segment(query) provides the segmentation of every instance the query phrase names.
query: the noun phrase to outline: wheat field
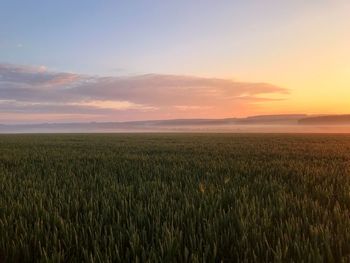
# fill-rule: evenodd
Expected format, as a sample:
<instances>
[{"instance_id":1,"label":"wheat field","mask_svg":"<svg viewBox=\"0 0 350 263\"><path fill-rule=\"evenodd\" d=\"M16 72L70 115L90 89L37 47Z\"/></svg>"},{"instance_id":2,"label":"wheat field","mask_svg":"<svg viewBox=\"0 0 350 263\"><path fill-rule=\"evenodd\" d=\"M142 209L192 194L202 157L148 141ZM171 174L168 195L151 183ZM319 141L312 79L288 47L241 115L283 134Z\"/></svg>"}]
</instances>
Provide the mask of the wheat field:
<instances>
[{"instance_id":1,"label":"wheat field","mask_svg":"<svg viewBox=\"0 0 350 263\"><path fill-rule=\"evenodd\" d=\"M93 134L29 135L0 135L0 262L350 262L350 135L194 134Z\"/></svg>"}]
</instances>

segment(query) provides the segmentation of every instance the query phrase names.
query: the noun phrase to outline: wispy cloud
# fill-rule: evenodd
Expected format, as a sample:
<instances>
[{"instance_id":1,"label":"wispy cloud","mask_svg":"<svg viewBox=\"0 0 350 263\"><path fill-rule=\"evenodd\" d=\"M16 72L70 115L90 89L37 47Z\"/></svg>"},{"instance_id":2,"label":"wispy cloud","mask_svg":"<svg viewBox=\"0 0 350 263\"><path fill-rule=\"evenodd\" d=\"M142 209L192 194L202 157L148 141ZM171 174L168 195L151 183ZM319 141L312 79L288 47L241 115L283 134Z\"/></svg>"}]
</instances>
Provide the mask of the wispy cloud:
<instances>
[{"instance_id":1,"label":"wispy cloud","mask_svg":"<svg viewBox=\"0 0 350 263\"><path fill-rule=\"evenodd\" d=\"M52 72L43 66L22 66L6 64L0 64L0 107L1 115L12 114L26 115L41 114L47 116L47 121L55 121L49 117L54 114L91 115L93 120L115 120L192 117L220 117L238 114L243 109L251 107L255 104L282 99L288 94L288 90L266 83L243 82L216 78L206 78L191 76L167 75L153 74L123 77L99 77L68 73ZM0 116L0 121L5 118ZM276 100L276 95L280 96Z\"/></svg>"}]
</instances>

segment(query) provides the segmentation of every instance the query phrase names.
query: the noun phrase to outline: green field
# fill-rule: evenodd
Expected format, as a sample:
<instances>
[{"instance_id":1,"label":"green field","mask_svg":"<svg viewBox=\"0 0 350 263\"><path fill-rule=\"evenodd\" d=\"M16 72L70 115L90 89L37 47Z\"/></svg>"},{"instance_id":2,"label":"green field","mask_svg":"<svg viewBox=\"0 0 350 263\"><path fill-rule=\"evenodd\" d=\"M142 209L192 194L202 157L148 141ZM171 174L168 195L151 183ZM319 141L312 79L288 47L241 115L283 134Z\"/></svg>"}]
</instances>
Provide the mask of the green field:
<instances>
[{"instance_id":1,"label":"green field","mask_svg":"<svg viewBox=\"0 0 350 263\"><path fill-rule=\"evenodd\" d=\"M345 262L350 262L350 135L253 135L225 134L102 134L98 135L0 135L0 262Z\"/></svg>"}]
</instances>

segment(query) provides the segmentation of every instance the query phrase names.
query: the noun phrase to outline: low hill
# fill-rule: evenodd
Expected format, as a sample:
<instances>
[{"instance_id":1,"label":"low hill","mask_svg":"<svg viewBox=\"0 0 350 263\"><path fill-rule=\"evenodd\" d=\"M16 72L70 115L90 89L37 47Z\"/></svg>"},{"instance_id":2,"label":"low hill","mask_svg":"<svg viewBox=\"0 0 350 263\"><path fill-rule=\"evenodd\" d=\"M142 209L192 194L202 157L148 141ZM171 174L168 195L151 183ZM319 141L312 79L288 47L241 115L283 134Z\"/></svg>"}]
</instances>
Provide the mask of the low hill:
<instances>
[{"instance_id":1,"label":"low hill","mask_svg":"<svg viewBox=\"0 0 350 263\"><path fill-rule=\"evenodd\" d=\"M283 115L265 115L253 116L245 118L239 119L236 122L236 124L284 124L282 125L291 124L297 124L300 119L307 117L307 115L303 114L285 114Z\"/></svg>"},{"instance_id":2,"label":"low hill","mask_svg":"<svg viewBox=\"0 0 350 263\"><path fill-rule=\"evenodd\" d=\"M299 124L304 125L350 125L350 115L330 115L326 116L320 116L303 118L298 121Z\"/></svg>"}]
</instances>

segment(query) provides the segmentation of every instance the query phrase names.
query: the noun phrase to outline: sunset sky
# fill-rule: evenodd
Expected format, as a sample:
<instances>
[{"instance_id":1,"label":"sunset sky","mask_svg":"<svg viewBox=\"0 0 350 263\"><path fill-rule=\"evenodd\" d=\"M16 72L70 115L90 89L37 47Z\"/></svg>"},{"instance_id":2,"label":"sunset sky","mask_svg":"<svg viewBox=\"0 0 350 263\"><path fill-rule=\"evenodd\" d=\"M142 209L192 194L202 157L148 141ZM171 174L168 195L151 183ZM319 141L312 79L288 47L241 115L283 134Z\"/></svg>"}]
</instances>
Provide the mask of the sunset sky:
<instances>
[{"instance_id":1,"label":"sunset sky","mask_svg":"<svg viewBox=\"0 0 350 263\"><path fill-rule=\"evenodd\" d=\"M162 1L72 0L49 1L45 0L0 0L0 123L68 122L75 121L114 121L185 118L219 118L266 114L286 114L295 113L318 114L350 114L350 0L229 0L225 1L193 0Z\"/></svg>"}]
</instances>

